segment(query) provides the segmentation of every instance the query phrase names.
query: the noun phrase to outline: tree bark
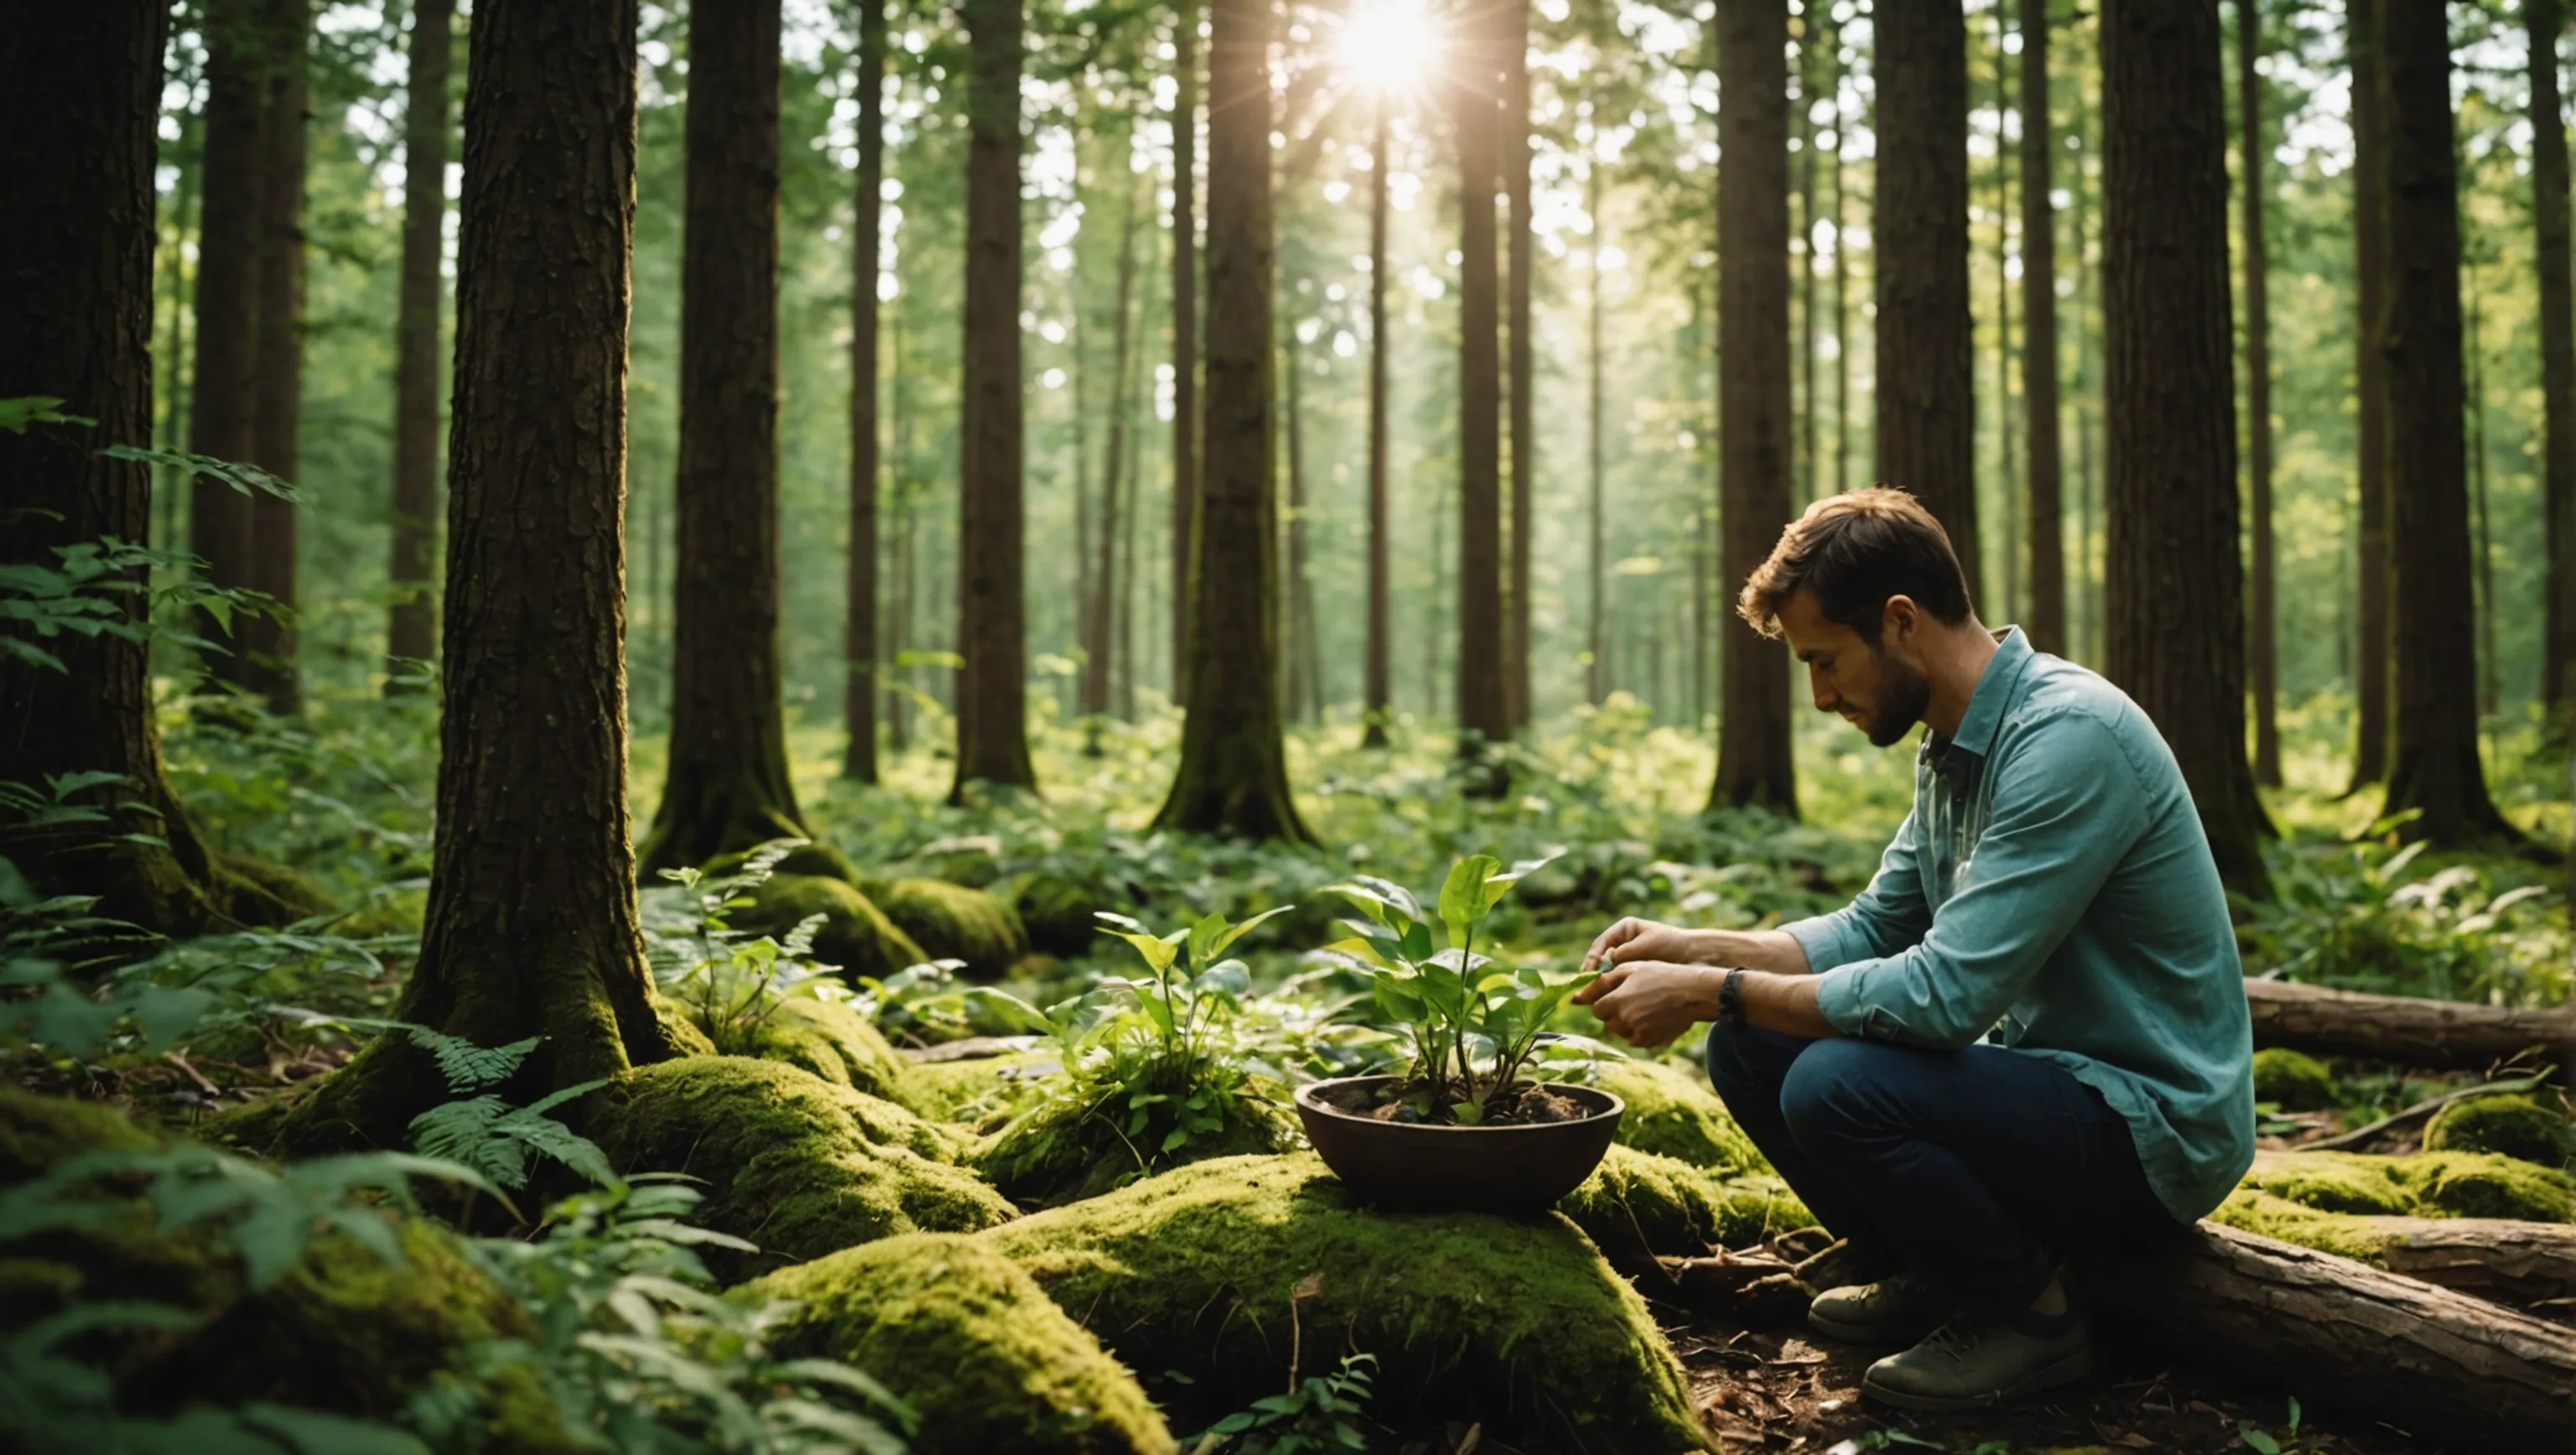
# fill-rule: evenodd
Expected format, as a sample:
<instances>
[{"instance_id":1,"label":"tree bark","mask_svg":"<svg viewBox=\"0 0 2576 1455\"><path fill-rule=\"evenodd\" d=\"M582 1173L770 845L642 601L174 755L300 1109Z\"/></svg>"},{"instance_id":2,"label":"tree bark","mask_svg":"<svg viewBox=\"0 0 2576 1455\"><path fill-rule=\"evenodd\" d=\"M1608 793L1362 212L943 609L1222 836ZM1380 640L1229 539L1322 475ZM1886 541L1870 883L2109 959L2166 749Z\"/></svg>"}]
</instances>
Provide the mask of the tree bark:
<instances>
[{"instance_id":1,"label":"tree bark","mask_svg":"<svg viewBox=\"0 0 2576 1455\"><path fill-rule=\"evenodd\" d=\"M2106 672L2149 714L2171 747L2190 787L2221 876L2231 888L2257 897L2269 893L2258 841L2265 822L2244 751L2245 650L2237 493L2228 268L2224 95L2217 0L2106 0L2101 13L2105 206L2102 267L2108 515Z\"/></svg>"},{"instance_id":2,"label":"tree bark","mask_svg":"<svg viewBox=\"0 0 2576 1455\"><path fill-rule=\"evenodd\" d=\"M2576 1389L2576 1331L2395 1273L2203 1221L2171 1254L2134 1268L2096 1271L2084 1281L2088 1296L2231 1368L2257 1370L2355 1409L2474 1448L2563 1451Z\"/></svg>"},{"instance_id":3,"label":"tree bark","mask_svg":"<svg viewBox=\"0 0 2576 1455\"><path fill-rule=\"evenodd\" d=\"M1377 101L1371 139L1368 455L1367 634L1364 650L1364 747L1388 746L1387 726L1391 713L1391 646L1388 493L1388 438L1387 243L1389 205L1388 160L1389 98L1382 92Z\"/></svg>"},{"instance_id":4,"label":"tree bark","mask_svg":"<svg viewBox=\"0 0 2576 1455\"><path fill-rule=\"evenodd\" d=\"M2022 91L2020 162L2024 335L2021 361L2027 450L2029 635L2037 649L2062 655L2073 650L2068 634L2063 536L2063 487L2055 284L2057 276L2052 193L2054 133L2051 126L2050 25L2046 0L2020 0Z\"/></svg>"},{"instance_id":5,"label":"tree bark","mask_svg":"<svg viewBox=\"0 0 2576 1455\"><path fill-rule=\"evenodd\" d=\"M1536 256L1531 180L1530 0L1504 0L1503 183L1508 205L1508 346L1510 447L1508 606L1504 667L1504 722L1515 732L1530 721L1534 473L1539 443L1534 418L1534 334L1533 297Z\"/></svg>"},{"instance_id":6,"label":"tree bark","mask_svg":"<svg viewBox=\"0 0 2576 1455\"><path fill-rule=\"evenodd\" d=\"M1763 561L1791 516L1792 415L1789 322L1789 119L1786 0L1720 0L1718 12L1721 96L1719 202L1720 435L1724 581L1742 581ZM1790 737L1788 657L1729 612L1721 661L1719 760L1711 806L1760 806L1795 817L1797 805Z\"/></svg>"},{"instance_id":7,"label":"tree bark","mask_svg":"<svg viewBox=\"0 0 2576 1455\"><path fill-rule=\"evenodd\" d=\"M307 59L311 36L310 0L267 0L267 115L262 128L257 346L250 462L289 482L299 474L304 282L303 198L306 164ZM273 713L291 717L301 710L294 612L298 597L298 505L265 492L250 500L250 548L248 585L276 601L278 614L241 618L246 687L262 696Z\"/></svg>"},{"instance_id":8,"label":"tree bark","mask_svg":"<svg viewBox=\"0 0 2576 1455\"><path fill-rule=\"evenodd\" d=\"M1462 754L1508 737L1502 656L1505 644L1500 548L1500 352L1495 206L1500 170L1500 97L1502 62L1491 6L1482 3L1467 10L1453 39L1450 82L1460 181L1459 372L1458 397L1459 562L1457 612L1456 708Z\"/></svg>"},{"instance_id":9,"label":"tree bark","mask_svg":"<svg viewBox=\"0 0 2576 1455\"><path fill-rule=\"evenodd\" d=\"M2241 247L2244 273L2244 336L2247 461L2251 554L2250 593L2250 664L2254 738L2253 774L2260 785L2277 786L2282 782L2276 710L2278 687L2273 518L2273 479L2267 289L2267 242L2264 227L2265 176L2261 88L2257 65L2262 45L2260 0L2237 0L2240 178L2243 211Z\"/></svg>"},{"instance_id":10,"label":"tree bark","mask_svg":"<svg viewBox=\"0 0 2576 1455\"><path fill-rule=\"evenodd\" d=\"M1155 827L1255 839L1312 840L1296 811L1288 786L1275 656L1275 507L1271 444L1273 263L1268 55L1272 14L1264 0L1212 0L1209 93L1208 302L1205 460L1188 687L1179 769Z\"/></svg>"},{"instance_id":11,"label":"tree bark","mask_svg":"<svg viewBox=\"0 0 2576 1455\"><path fill-rule=\"evenodd\" d=\"M774 838L808 836L789 779L779 650L778 381L778 242L781 6L778 0L736 0L691 11L682 292L677 558L669 765L659 809L639 854L644 873L691 867Z\"/></svg>"},{"instance_id":12,"label":"tree bark","mask_svg":"<svg viewBox=\"0 0 2576 1455\"><path fill-rule=\"evenodd\" d=\"M1969 284L1966 44L1960 0L1885 0L1875 11L1877 69L1875 198L1872 232L1876 308L1876 441L1879 479L1915 494L1946 529L1973 594L1982 592L1981 555L1976 497L1973 329Z\"/></svg>"},{"instance_id":13,"label":"tree bark","mask_svg":"<svg viewBox=\"0 0 2576 1455\"><path fill-rule=\"evenodd\" d=\"M2358 533L2356 733L2352 789L2387 778L2393 644L2389 594L2392 574L2388 534L2389 359L2384 343L2388 303L2387 124L2378 17L2385 0L2347 0L2346 15L2356 159L2353 186L2357 321L2356 333Z\"/></svg>"},{"instance_id":14,"label":"tree bark","mask_svg":"<svg viewBox=\"0 0 2576 1455\"><path fill-rule=\"evenodd\" d=\"M1586 215L1592 224L1588 262L1587 366L1589 377L1587 420L1588 530L1588 647L1587 698L1597 708L1609 692L1605 483L1605 371L1601 250L1604 242L1600 161L1596 159L1587 169Z\"/></svg>"},{"instance_id":15,"label":"tree bark","mask_svg":"<svg viewBox=\"0 0 2576 1455\"><path fill-rule=\"evenodd\" d=\"M2522 1307L2576 1295L2576 1226L2499 1219L2372 1217L2365 1220L2383 1239L2377 1257L2389 1271L2486 1300Z\"/></svg>"},{"instance_id":16,"label":"tree bark","mask_svg":"<svg viewBox=\"0 0 2576 1455\"><path fill-rule=\"evenodd\" d=\"M1815 257L1818 131L1812 117L1817 66L1815 53L1821 3L1802 6L1796 50L1796 92L1790 126L1800 144L1796 165L1796 231L1789 240L1795 271L1795 350L1799 379L1794 418L1798 432L1795 459L1795 487L1786 497L1793 511L1818 499L1817 292Z\"/></svg>"},{"instance_id":17,"label":"tree bark","mask_svg":"<svg viewBox=\"0 0 2576 1455\"><path fill-rule=\"evenodd\" d=\"M2522 9L2529 53L2531 118L2535 133L2532 156L2544 413L2543 491L2547 550L2541 695L2544 705L2560 712L2571 704L2570 657L2576 655L2576 415L2576 249L2571 249L2568 151L2557 52L2567 15L2563 0L2527 0Z\"/></svg>"},{"instance_id":18,"label":"tree bark","mask_svg":"<svg viewBox=\"0 0 2576 1455\"><path fill-rule=\"evenodd\" d=\"M1196 506L1201 486L1198 305L1197 131L1199 122L1198 0L1180 0L1174 25L1176 96L1171 122L1174 155L1171 264L1173 393L1171 534L1171 700L1185 701L1190 661L1191 606L1195 598L1191 579L1196 561Z\"/></svg>"},{"instance_id":19,"label":"tree bark","mask_svg":"<svg viewBox=\"0 0 2576 1455\"><path fill-rule=\"evenodd\" d=\"M625 802L626 716L621 644L627 330L635 156L636 5L480 0L470 25L450 462L441 733L434 864L419 960L395 1016L491 1047L543 1034L513 1093L565 1087L706 1045L661 1014L644 961ZM288 1148L398 1143L408 1118L448 1096L431 1060L401 1036L381 1037L294 1109L280 1142ZM694 80L704 104L724 62L703 48Z\"/></svg>"},{"instance_id":20,"label":"tree bark","mask_svg":"<svg viewBox=\"0 0 2576 1455\"><path fill-rule=\"evenodd\" d=\"M2435 1070L2484 1070L2538 1047L2544 1059L2564 1070L2576 1064L2576 1011L2565 1009L2514 1009L2427 998L2367 994L2283 981L2248 979L2246 987L2256 1044L2333 1055L2347 1055Z\"/></svg>"},{"instance_id":21,"label":"tree bark","mask_svg":"<svg viewBox=\"0 0 2576 1455\"><path fill-rule=\"evenodd\" d=\"M60 568L59 550L114 537L137 544L149 537L151 467L99 454L107 445L148 445L152 438L154 172L168 6L145 0L101 0L37 24L0 28L0 194L22 204L0 208L0 398L60 397L63 412L97 421L94 427L38 425L0 436L0 564ZM82 804L108 810L106 820L0 836L0 847L42 894L99 895L96 913L176 936L280 922L315 906L288 902L232 870L198 837L164 779L147 670L146 617L137 573L122 618L131 635L62 636L42 642L63 671L12 658L0 662L0 757L8 777L33 785L61 775L102 770L124 779L77 796Z\"/></svg>"},{"instance_id":22,"label":"tree bark","mask_svg":"<svg viewBox=\"0 0 2576 1455\"><path fill-rule=\"evenodd\" d=\"M1308 575L1308 521L1302 387L1302 348L1293 324L1283 332L1286 375L1284 401L1287 429L1287 509L1285 513L1285 562L1282 601L1286 627L1283 712L1284 720L1309 720L1320 711L1319 663L1315 660L1313 602Z\"/></svg>"},{"instance_id":23,"label":"tree bark","mask_svg":"<svg viewBox=\"0 0 2576 1455\"><path fill-rule=\"evenodd\" d=\"M196 336L188 450L227 461L248 461L253 453L256 416L264 132L267 119L265 0L208 0L205 21L207 99L204 106L203 192L195 298ZM200 474L190 484L188 549L204 562L205 579L218 588L242 588L251 585L251 500L220 480ZM201 667L218 682L247 685L246 619L238 630L210 613L199 613L195 632L219 649L201 651Z\"/></svg>"},{"instance_id":24,"label":"tree bark","mask_svg":"<svg viewBox=\"0 0 2576 1455\"><path fill-rule=\"evenodd\" d=\"M2405 606L2395 625L2396 693L2393 752L2385 812L2422 811L2401 833L2451 847L2519 839L2487 795L2479 754L2473 588L2465 456L2457 170L2451 110L2449 32L2442 0L2382 0L2379 35L2387 129L2387 203L2390 280L2386 345L2389 411L2388 486L2395 598Z\"/></svg>"},{"instance_id":25,"label":"tree bark","mask_svg":"<svg viewBox=\"0 0 2576 1455\"><path fill-rule=\"evenodd\" d=\"M2006 52L2006 23L2001 0L1995 6L1995 46L1996 150L1994 176L1996 343L1995 405L2001 509L1999 566L2000 584L1992 605L2000 620L2017 621L2020 601L2018 574L2021 545L2017 531L2021 501L2016 474L2011 387L2013 368L2012 302L2009 275L2013 189L2009 165L2003 153L2006 119L2012 110L2011 68Z\"/></svg>"},{"instance_id":26,"label":"tree bark","mask_svg":"<svg viewBox=\"0 0 2576 1455\"><path fill-rule=\"evenodd\" d=\"M1121 229L1115 296L1116 315L1113 326L1113 382L1102 491L1103 498L1090 589L1082 603L1085 661L1079 709L1085 716L1096 717L1109 713L1113 672L1113 612L1119 578L1117 550L1122 514L1121 492L1129 445L1131 322L1139 203L1131 182Z\"/></svg>"},{"instance_id":27,"label":"tree bark","mask_svg":"<svg viewBox=\"0 0 2576 1455\"><path fill-rule=\"evenodd\" d=\"M858 7L858 50L855 80L859 100L857 177L854 202L850 430L850 535L846 599L844 720L847 737L842 776L865 785L879 781L877 730L885 655L880 649L880 550L879 295L884 147L883 99L887 25L884 0L862 0Z\"/></svg>"},{"instance_id":28,"label":"tree bark","mask_svg":"<svg viewBox=\"0 0 2576 1455\"><path fill-rule=\"evenodd\" d=\"M415 0L406 97L405 202L397 341L391 576L394 593L388 622L387 696L419 691L415 677L436 657L436 604L431 575L437 552L437 487L442 281L449 120L448 105L453 0Z\"/></svg>"},{"instance_id":29,"label":"tree bark","mask_svg":"<svg viewBox=\"0 0 2576 1455\"><path fill-rule=\"evenodd\" d=\"M960 597L956 775L950 801L962 802L974 782L1035 790L1025 724L1024 453L1020 306L1022 293L1021 130L1022 0L968 0L970 149L968 162L961 449L961 522L958 563Z\"/></svg>"}]
</instances>

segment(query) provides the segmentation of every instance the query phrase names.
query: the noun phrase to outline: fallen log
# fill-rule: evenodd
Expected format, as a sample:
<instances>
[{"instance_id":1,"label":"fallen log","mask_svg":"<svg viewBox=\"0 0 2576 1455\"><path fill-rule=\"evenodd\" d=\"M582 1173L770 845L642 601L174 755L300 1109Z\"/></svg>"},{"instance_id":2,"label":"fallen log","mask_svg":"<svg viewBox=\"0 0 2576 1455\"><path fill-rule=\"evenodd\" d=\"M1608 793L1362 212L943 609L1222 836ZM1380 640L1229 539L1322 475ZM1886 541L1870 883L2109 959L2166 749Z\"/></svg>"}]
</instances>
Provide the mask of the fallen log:
<instances>
[{"instance_id":1,"label":"fallen log","mask_svg":"<svg viewBox=\"0 0 2576 1455\"><path fill-rule=\"evenodd\" d=\"M2479 1218L2368 1217L2361 1220L2386 1237L2378 1249L2379 1259L2390 1271L2501 1303L2523 1306L2576 1296L2576 1225Z\"/></svg>"},{"instance_id":2,"label":"fallen log","mask_svg":"<svg viewBox=\"0 0 2576 1455\"><path fill-rule=\"evenodd\" d=\"M2131 1316L2202 1357L2263 1371L2311 1402L2346 1405L2454 1449L2563 1453L2576 1448L2576 1332L2425 1281L2205 1221L2171 1252L2140 1264L2086 1270L2084 1292L2098 1308Z\"/></svg>"},{"instance_id":3,"label":"fallen log","mask_svg":"<svg viewBox=\"0 0 2576 1455\"><path fill-rule=\"evenodd\" d=\"M2511 1009L2425 998L2358 993L2276 980L2249 979L2245 983L2255 1045L2393 1061L2428 1069L2480 1070L2513 1060L2537 1048L2543 1061L2563 1069L2576 1059L2576 1009Z\"/></svg>"}]
</instances>

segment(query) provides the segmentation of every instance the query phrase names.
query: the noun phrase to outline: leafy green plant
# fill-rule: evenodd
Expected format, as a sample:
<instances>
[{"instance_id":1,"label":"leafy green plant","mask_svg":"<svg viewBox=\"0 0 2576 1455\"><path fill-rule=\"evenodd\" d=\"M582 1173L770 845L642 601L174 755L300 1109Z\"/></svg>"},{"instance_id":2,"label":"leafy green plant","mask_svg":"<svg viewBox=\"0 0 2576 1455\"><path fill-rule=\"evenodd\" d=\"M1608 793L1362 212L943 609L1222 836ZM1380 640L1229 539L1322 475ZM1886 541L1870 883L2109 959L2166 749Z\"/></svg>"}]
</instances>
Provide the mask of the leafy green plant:
<instances>
[{"instance_id":1,"label":"leafy green plant","mask_svg":"<svg viewBox=\"0 0 2576 1455\"><path fill-rule=\"evenodd\" d=\"M2516 1004L2551 1004L2567 996L2571 946L2564 920L2545 912L2558 895L2534 874L2501 860L2463 860L2432 868L2422 842L2397 848L2372 840L2322 853L2287 852L2272 859L2275 899L2243 904L2248 919L2241 933L2249 968L2295 980L2353 989ZM2375 827L2383 836L2401 821L2390 819Z\"/></svg>"},{"instance_id":2,"label":"leafy green plant","mask_svg":"<svg viewBox=\"0 0 2576 1455\"><path fill-rule=\"evenodd\" d=\"M793 927L784 940L765 935L749 937L729 927L728 914L753 904L752 892L771 879L778 863L810 840L792 838L769 841L752 850L736 873L708 880L697 868L661 871L676 888L658 892L644 917L648 957L662 991L688 1008L722 1054L750 1054L761 1028L783 1002L791 998L846 999L850 992L827 967L813 961L812 940L827 918L812 914Z\"/></svg>"},{"instance_id":3,"label":"leafy green plant","mask_svg":"<svg viewBox=\"0 0 2576 1455\"><path fill-rule=\"evenodd\" d=\"M2240 1427L2240 1442L2261 1455L2278 1455L2308 1449L2308 1444L2301 1436L2302 1412L2298 1399L2291 1397L2288 1401L2286 1426L2278 1436L2250 1423Z\"/></svg>"},{"instance_id":4,"label":"leafy green plant","mask_svg":"<svg viewBox=\"0 0 2576 1455\"><path fill-rule=\"evenodd\" d=\"M492 1049L418 1025L398 1024L398 1029L434 1058L453 1098L416 1116L407 1129L417 1152L466 1166L499 1187L515 1190L527 1186L530 1153L556 1160L594 1182L613 1183L616 1175L599 1146L548 1115L555 1109L607 1084L598 1079L562 1088L526 1106L514 1107L491 1088L509 1080L543 1039L535 1037Z\"/></svg>"},{"instance_id":5,"label":"leafy green plant","mask_svg":"<svg viewBox=\"0 0 2576 1455\"><path fill-rule=\"evenodd\" d=\"M1367 917L1344 923L1357 934L1329 948L1370 966L1375 1004L1409 1036L1414 1054L1403 1092L1414 1113L1427 1119L1469 1125L1510 1118L1525 1087L1521 1078L1554 1011L1584 982L1581 977L1551 981L1534 966L1508 971L1476 949L1478 932L1515 882L1549 862L1542 858L1505 867L1491 855L1473 855L1454 864L1437 899L1437 915L1448 945L1435 949L1431 925L1411 892L1387 880L1364 876L1332 888Z\"/></svg>"},{"instance_id":6,"label":"leafy green plant","mask_svg":"<svg viewBox=\"0 0 2576 1455\"><path fill-rule=\"evenodd\" d=\"M1307 1377L1285 1394L1265 1397L1209 1426L1190 1447L1193 1455L1211 1455L1233 1449L1244 1455L1305 1455L1309 1452L1366 1451L1368 1423L1363 1415L1369 1400L1376 1361L1372 1353L1345 1355L1335 1373Z\"/></svg>"}]
</instances>

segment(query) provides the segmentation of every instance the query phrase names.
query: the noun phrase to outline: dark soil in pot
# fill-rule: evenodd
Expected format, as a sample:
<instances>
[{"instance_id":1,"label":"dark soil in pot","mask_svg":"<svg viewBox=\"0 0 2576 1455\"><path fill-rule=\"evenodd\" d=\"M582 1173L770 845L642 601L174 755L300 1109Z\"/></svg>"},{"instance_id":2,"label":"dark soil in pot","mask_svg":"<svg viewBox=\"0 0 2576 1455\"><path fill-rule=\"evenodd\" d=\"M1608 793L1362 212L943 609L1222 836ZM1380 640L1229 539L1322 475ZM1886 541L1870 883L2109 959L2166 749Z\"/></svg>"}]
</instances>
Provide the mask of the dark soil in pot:
<instances>
[{"instance_id":1,"label":"dark soil in pot","mask_svg":"<svg viewBox=\"0 0 2576 1455\"><path fill-rule=\"evenodd\" d=\"M1294 1097L1299 1115L1314 1149L1355 1196L1382 1206L1407 1210L1534 1212L1547 1210L1591 1175L1613 1140L1625 1105L1617 1096L1599 1089L1551 1083L1526 1090L1511 1122L1478 1126L1454 1126L1397 1120L1387 1103L1402 1078L1379 1076L1322 1081L1299 1089Z\"/></svg>"}]
</instances>

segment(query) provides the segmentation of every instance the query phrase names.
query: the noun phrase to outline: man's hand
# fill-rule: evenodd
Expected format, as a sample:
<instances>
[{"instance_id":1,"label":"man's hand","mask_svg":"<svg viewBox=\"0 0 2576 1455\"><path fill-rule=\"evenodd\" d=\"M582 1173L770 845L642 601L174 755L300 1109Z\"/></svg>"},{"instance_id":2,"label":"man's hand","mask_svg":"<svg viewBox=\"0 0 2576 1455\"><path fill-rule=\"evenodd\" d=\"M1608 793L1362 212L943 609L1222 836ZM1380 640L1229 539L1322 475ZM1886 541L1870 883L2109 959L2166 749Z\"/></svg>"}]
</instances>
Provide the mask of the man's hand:
<instances>
[{"instance_id":1,"label":"man's hand","mask_svg":"<svg viewBox=\"0 0 2576 1455\"><path fill-rule=\"evenodd\" d=\"M1676 1039L1696 1023L1715 1016L1718 988L1726 971L1708 967L1639 959L1610 968L1573 995L1576 1003L1589 1005L1608 1031L1638 1047L1659 1047ZM1649 924L1651 930L1666 931L1669 927ZM1622 925L1648 923L1640 921L1622 921Z\"/></svg>"},{"instance_id":2,"label":"man's hand","mask_svg":"<svg viewBox=\"0 0 2576 1455\"><path fill-rule=\"evenodd\" d=\"M1704 936L1698 931L1630 916L1617 921L1597 937L1586 956L1582 969L1585 974L1626 963L1654 961L1686 965L1705 961L1701 946Z\"/></svg>"}]
</instances>

